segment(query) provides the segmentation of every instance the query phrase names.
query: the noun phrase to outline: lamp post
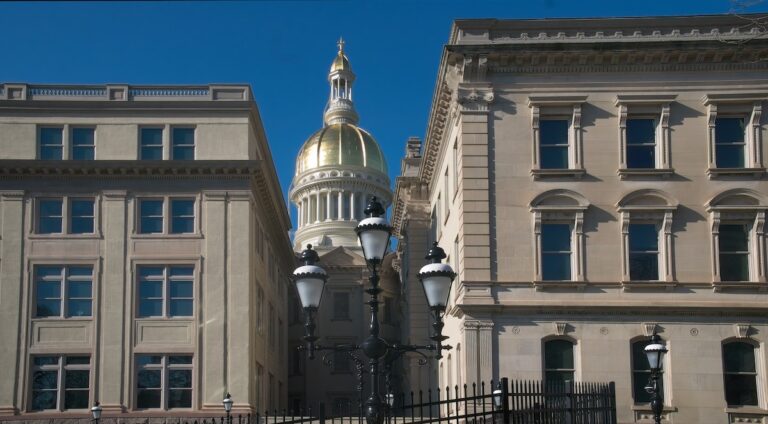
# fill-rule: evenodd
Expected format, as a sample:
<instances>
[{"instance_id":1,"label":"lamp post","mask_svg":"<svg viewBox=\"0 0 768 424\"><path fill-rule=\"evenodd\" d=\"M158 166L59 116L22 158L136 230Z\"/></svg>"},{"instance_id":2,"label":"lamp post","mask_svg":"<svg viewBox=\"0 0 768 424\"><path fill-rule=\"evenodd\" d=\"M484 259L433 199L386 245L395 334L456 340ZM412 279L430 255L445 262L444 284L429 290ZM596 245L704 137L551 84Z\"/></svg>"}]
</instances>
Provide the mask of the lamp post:
<instances>
[{"instance_id":1,"label":"lamp post","mask_svg":"<svg viewBox=\"0 0 768 424\"><path fill-rule=\"evenodd\" d=\"M661 377L664 355L669 351L661 342L661 338L654 332L648 345L643 349L646 355L650 366L651 376L648 384L645 389L652 395L651 400L651 408L654 415L654 423L661 424L661 416L663 408L663 397L661 393L659 380Z\"/></svg>"},{"instance_id":2,"label":"lamp post","mask_svg":"<svg viewBox=\"0 0 768 424\"><path fill-rule=\"evenodd\" d=\"M232 422L231 413L232 407L234 402L230 395L227 391L227 393L222 401L222 403L226 413L227 423L231 423Z\"/></svg>"},{"instance_id":3,"label":"lamp post","mask_svg":"<svg viewBox=\"0 0 768 424\"><path fill-rule=\"evenodd\" d=\"M433 325L434 333L431 338L435 343L427 345L409 345L391 344L380 338L380 327L378 315L379 303L378 297L382 290L379 286L379 269L388 248L392 228L384 217L385 208L373 197L364 212L368 217L362 220L355 229L362 247L367 266L370 272L368 277L370 286L364 291L371 296L366 303L370 308L369 336L360 345L334 346L324 346L317 343L318 338L314 333L316 327L313 316L318 310L328 275L324 269L316 265L320 258L310 245L301 253L300 260L305 264L294 270L293 277L306 317L304 340L307 344L302 348L308 351L308 359L313 359L316 351L342 351L346 352L361 351L368 359L368 364L371 381L371 391L368 399L363 402L367 424L382 424L388 406L389 396L383 399L380 390L380 365L388 353L394 353L393 357L406 352L434 351L437 359L442 357L442 351L451 349L451 346L442 344L448 338L442 335L443 319L452 282L456 275L449 265L440 262L446 257L445 252L435 242L425 258L431 261L419 271L418 277L421 281L434 319Z\"/></svg>"},{"instance_id":4,"label":"lamp post","mask_svg":"<svg viewBox=\"0 0 768 424\"><path fill-rule=\"evenodd\" d=\"M102 411L102 407L98 401L96 401L91 409L91 412L93 420L95 424L98 424L99 421L101 416Z\"/></svg>"}]
</instances>

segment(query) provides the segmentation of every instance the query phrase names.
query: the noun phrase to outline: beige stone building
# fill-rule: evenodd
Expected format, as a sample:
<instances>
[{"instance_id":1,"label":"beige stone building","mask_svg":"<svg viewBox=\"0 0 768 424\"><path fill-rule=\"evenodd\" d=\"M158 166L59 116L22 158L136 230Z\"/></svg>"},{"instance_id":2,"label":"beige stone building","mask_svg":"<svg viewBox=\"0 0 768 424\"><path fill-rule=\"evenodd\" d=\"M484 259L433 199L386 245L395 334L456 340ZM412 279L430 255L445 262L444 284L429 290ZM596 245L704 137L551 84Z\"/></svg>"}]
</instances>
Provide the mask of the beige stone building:
<instances>
[{"instance_id":1,"label":"beige stone building","mask_svg":"<svg viewBox=\"0 0 768 424\"><path fill-rule=\"evenodd\" d=\"M640 350L656 330L670 349L664 364L665 423L767 422L768 416L768 296L765 219L768 202L765 148L768 89L768 37L751 23L754 16L694 16L651 18L509 20L456 20L441 59L423 152L411 141L395 191L393 221L400 236L399 257L412 343L427 334L416 273L428 240L438 240L459 276L453 288L445 331L455 349L438 364L441 386L502 378L616 382L619 422L649 422L648 394L643 390L649 370ZM411 387L425 384L412 374Z\"/></svg>"},{"instance_id":2,"label":"beige stone building","mask_svg":"<svg viewBox=\"0 0 768 424\"><path fill-rule=\"evenodd\" d=\"M285 405L287 389L287 318L288 276L295 264L288 236L290 224L257 108L248 85L170 86L50 86L8 83L0 85L0 340L0 418L90 417L88 409L99 400L107 417L223 415L222 400L227 390L232 394L236 413Z\"/></svg>"},{"instance_id":3,"label":"beige stone building","mask_svg":"<svg viewBox=\"0 0 768 424\"><path fill-rule=\"evenodd\" d=\"M339 50L332 63L329 74L330 98L324 113L324 127L310 136L300 149L296 161L296 169L289 195L297 210L297 229L294 239L294 250L299 253L310 243L320 254L320 265L328 272L329 278L317 316L317 335L324 346L358 344L368 333L370 309L365 303L368 295L363 291L368 283L368 270L354 229L364 216L364 209L373 195L386 207L390 206L392 197L385 158L378 144L371 134L357 125L359 118L354 106L352 92L355 75L340 40ZM338 415L357 414L360 395L357 388L360 381L355 359L343 353L320 352L314 361L307 361L305 352L295 349L302 345L304 315L297 298L291 300L292 311L289 337L292 357L289 369L289 404L294 411L323 401L329 412ZM391 342L399 342L399 282L391 267L391 254L382 266L380 305L381 336ZM358 360L367 360L361 352L356 352Z\"/></svg>"}]
</instances>

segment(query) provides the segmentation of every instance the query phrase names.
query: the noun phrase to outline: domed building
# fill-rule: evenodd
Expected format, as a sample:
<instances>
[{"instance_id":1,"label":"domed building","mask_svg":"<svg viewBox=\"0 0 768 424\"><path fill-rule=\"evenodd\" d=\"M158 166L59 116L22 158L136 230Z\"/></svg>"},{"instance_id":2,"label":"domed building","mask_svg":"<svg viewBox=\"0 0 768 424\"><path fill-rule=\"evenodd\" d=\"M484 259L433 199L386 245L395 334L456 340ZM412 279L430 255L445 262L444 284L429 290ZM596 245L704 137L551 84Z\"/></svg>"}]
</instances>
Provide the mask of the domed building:
<instances>
[{"instance_id":1,"label":"domed building","mask_svg":"<svg viewBox=\"0 0 768 424\"><path fill-rule=\"evenodd\" d=\"M321 247L341 246L356 247L358 243L354 229L360 219L364 218L364 209L369 199L375 195L386 208L391 202L392 196L385 158L377 142L371 134L357 125L359 118L353 103L352 88L355 78L349 60L343 51L343 41L340 41L337 55L332 63L328 77L330 85L330 97L324 115L324 126L309 137L300 150L296 160L296 169L289 195L297 210L297 229L294 239L294 247L297 252L308 243Z\"/></svg>"}]
</instances>

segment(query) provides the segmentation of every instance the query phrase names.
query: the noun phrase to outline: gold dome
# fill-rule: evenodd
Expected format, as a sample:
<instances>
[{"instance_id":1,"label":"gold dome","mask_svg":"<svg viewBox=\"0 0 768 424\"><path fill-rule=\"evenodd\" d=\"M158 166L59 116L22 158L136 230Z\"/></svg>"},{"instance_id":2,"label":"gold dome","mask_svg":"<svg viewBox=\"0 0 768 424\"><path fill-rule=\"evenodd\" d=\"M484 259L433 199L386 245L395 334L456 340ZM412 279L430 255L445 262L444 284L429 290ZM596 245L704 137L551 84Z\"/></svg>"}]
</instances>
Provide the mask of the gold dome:
<instances>
[{"instance_id":1,"label":"gold dome","mask_svg":"<svg viewBox=\"0 0 768 424\"><path fill-rule=\"evenodd\" d=\"M378 144L370 133L350 123L334 123L326 126L309 137L300 150L296 164L296 175L317 168L329 166L349 165L370 168L387 175L387 166L382 152Z\"/></svg>"},{"instance_id":2,"label":"gold dome","mask_svg":"<svg viewBox=\"0 0 768 424\"><path fill-rule=\"evenodd\" d=\"M330 70L331 73L338 71L352 72L351 67L349 60L344 53L340 50L332 63Z\"/></svg>"}]
</instances>

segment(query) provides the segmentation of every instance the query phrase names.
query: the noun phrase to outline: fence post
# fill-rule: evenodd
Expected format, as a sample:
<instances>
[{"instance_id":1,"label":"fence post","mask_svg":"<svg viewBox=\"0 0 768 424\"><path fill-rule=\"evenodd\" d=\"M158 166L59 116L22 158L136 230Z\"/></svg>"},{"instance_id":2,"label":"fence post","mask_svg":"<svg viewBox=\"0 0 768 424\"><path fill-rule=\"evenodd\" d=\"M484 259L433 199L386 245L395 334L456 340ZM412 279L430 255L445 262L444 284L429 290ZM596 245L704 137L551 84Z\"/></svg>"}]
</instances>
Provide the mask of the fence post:
<instances>
[{"instance_id":1,"label":"fence post","mask_svg":"<svg viewBox=\"0 0 768 424\"><path fill-rule=\"evenodd\" d=\"M509 396L509 383L508 378L504 377L501 381L502 397L503 424L510 424L510 419Z\"/></svg>"},{"instance_id":2,"label":"fence post","mask_svg":"<svg viewBox=\"0 0 768 424\"><path fill-rule=\"evenodd\" d=\"M318 418L319 424L325 424L325 407L323 402L320 402L318 406Z\"/></svg>"},{"instance_id":3,"label":"fence post","mask_svg":"<svg viewBox=\"0 0 768 424\"><path fill-rule=\"evenodd\" d=\"M564 424L575 424L575 407L574 390L573 381L565 381L564 387L565 403L565 420Z\"/></svg>"},{"instance_id":4,"label":"fence post","mask_svg":"<svg viewBox=\"0 0 768 424\"><path fill-rule=\"evenodd\" d=\"M611 424L616 424L617 422L616 396L615 386L615 382L609 382L609 394L610 398L609 400L610 406Z\"/></svg>"}]
</instances>

